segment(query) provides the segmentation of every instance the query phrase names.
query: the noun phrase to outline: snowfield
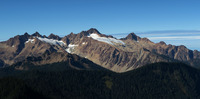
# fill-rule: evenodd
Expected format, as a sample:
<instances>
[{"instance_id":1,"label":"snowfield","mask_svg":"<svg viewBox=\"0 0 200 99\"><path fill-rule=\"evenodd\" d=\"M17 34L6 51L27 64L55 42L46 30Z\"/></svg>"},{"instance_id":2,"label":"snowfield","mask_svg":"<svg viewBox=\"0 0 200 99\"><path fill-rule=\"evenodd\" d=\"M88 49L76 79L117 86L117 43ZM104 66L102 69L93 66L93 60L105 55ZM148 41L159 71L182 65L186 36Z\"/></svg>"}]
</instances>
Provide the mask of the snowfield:
<instances>
[{"instance_id":1,"label":"snowfield","mask_svg":"<svg viewBox=\"0 0 200 99\"><path fill-rule=\"evenodd\" d=\"M67 49L65 49L68 53L72 53L72 52L76 46L79 46L74 44L69 44Z\"/></svg>"},{"instance_id":2,"label":"snowfield","mask_svg":"<svg viewBox=\"0 0 200 99\"><path fill-rule=\"evenodd\" d=\"M81 43L84 45L87 43L85 42Z\"/></svg>"},{"instance_id":3,"label":"snowfield","mask_svg":"<svg viewBox=\"0 0 200 99\"><path fill-rule=\"evenodd\" d=\"M29 40L25 42L25 44L30 42L33 43L34 43L34 39L27 39Z\"/></svg>"},{"instance_id":4,"label":"snowfield","mask_svg":"<svg viewBox=\"0 0 200 99\"><path fill-rule=\"evenodd\" d=\"M114 38L110 38L109 36L109 38L105 37L101 37L97 34L95 33L90 34L88 37L90 37L98 41L107 43L113 45L117 44L121 44L125 45L126 44L122 41Z\"/></svg>"},{"instance_id":5,"label":"snowfield","mask_svg":"<svg viewBox=\"0 0 200 99\"><path fill-rule=\"evenodd\" d=\"M38 39L44 42L48 43L52 45L58 45L62 46L67 45L62 41L51 39L45 38L37 37Z\"/></svg>"}]
</instances>

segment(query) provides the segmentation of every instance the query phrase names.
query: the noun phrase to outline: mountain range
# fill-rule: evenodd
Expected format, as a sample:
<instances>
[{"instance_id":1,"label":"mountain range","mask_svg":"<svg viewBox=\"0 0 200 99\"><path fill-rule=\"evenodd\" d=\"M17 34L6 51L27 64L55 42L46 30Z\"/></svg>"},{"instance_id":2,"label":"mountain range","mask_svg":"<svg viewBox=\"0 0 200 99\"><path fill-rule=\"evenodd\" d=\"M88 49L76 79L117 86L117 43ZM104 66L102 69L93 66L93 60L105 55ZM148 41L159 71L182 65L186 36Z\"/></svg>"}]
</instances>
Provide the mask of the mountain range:
<instances>
[{"instance_id":1,"label":"mountain range","mask_svg":"<svg viewBox=\"0 0 200 99\"><path fill-rule=\"evenodd\" d=\"M159 62L182 62L192 66L199 69L200 59L200 52L196 50L191 50L182 45L180 46L175 46L170 44L168 45L164 42L155 43L151 41L147 38L142 38L133 33L131 33L125 38L118 39L110 35L101 34L96 28L92 28L86 31L83 31L77 34L71 33L69 35L62 37L57 36L59 35L51 34L48 36L42 35L37 32L31 35L27 33L23 35L18 35L6 41L0 43L0 67L6 67L10 66L15 65L17 69L24 69L22 65L29 61L33 64L38 65L42 65L60 62L65 61L76 61L81 59L86 60L99 65L100 67L108 69L115 72L126 72L148 64ZM16 64L21 65L17 67ZM21 61L21 64L17 63Z\"/></svg>"}]
</instances>

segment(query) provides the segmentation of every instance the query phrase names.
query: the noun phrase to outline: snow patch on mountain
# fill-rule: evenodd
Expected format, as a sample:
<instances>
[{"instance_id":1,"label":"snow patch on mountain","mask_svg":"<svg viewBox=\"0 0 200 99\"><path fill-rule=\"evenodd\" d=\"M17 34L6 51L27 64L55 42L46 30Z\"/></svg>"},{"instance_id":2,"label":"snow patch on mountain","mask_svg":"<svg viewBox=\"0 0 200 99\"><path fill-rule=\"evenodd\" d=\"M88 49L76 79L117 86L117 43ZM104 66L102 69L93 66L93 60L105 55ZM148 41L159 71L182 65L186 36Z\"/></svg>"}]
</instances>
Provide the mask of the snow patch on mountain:
<instances>
[{"instance_id":1,"label":"snow patch on mountain","mask_svg":"<svg viewBox=\"0 0 200 99\"><path fill-rule=\"evenodd\" d=\"M72 53L75 47L79 45L71 44L69 44L67 49L65 49L68 53Z\"/></svg>"},{"instance_id":2,"label":"snow patch on mountain","mask_svg":"<svg viewBox=\"0 0 200 99\"><path fill-rule=\"evenodd\" d=\"M37 37L38 39L44 42L48 43L52 45L58 45L63 46L67 44L62 41L51 39L45 38Z\"/></svg>"},{"instance_id":3,"label":"snow patch on mountain","mask_svg":"<svg viewBox=\"0 0 200 99\"><path fill-rule=\"evenodd\" d=\"M117 44L121 44L125 45L126 44L122 41L114 38L106 37L101 37L97 34L95 33L90 34L88 37L90 37L98 41L107 43L113 45Z\"/></svg>"},{"instance_id":4,"label":"snow patch on mountain","mask_svg":"<svg viewBox=\"0 0 200 99\"><path fill-rule=\"evenodd\" d=\"M87 43L85 42L81 43L84 45Z\"/></svg>"},{"instance_id":5,"label":"snow patch on mountain","mask_svg":"<svg viewBox=\"0 0 200 99\"><path fill-rule=\"evenodd\" d=\"M33 43L34 43L34 40L36 39L27 39L29 40L25 42L25 44L30 42Z\"/></svg>"}]
</instances>

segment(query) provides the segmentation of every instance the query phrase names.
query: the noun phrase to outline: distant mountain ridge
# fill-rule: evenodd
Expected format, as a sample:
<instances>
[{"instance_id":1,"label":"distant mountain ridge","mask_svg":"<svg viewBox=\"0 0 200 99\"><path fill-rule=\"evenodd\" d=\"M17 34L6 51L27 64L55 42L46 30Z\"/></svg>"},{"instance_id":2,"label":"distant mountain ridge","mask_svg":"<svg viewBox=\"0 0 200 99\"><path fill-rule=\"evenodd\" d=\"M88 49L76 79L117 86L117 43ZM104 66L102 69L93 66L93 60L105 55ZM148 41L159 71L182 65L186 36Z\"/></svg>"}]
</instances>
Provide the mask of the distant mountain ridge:
<instances>
[{"instance_id":1,"label":"distant mountain ridge","mask_svg":"<svg viewBox=\"0 0 200 99\"><path fill-rule=\"evenodd\" d=\"M177 62L177 61L186 63L199 69L200 59L200 52L195 50L196 51L188 50L185 46L181 46L167 45L165 42L155 43L146 38L142 38L131 32L127 37L119 39L114 38L113 36L107 35L100 33L96 28L92 28L87 31L83 31L77 34L72 33L64 37L60 37L54 34L50 34L49 36L43 36L37 32L31 35L27 33L23 35L19 35L6 41L0 43L0 66L3 67L9 66L24 60L28 57L39 57L46 52L52 53L56 52L63 53L75 54L81 57L86 58L99 65L116 72L125 72L142 66L148 64L158 62ZM58 58L57 62L62 61ZM49 63L55 62L54 60Z\"/></svg>"}]
</instances>

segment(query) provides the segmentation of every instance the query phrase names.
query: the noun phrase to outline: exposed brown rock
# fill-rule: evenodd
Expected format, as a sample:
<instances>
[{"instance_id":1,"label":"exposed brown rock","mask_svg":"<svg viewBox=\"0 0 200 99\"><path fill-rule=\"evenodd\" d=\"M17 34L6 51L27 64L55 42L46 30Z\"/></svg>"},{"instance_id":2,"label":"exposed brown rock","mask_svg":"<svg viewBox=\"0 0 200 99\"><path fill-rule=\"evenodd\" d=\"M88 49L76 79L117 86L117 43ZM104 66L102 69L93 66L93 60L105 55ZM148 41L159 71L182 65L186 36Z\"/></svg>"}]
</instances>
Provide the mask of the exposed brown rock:
<instances>
[{"instance_id":1,"label":"exposed brown rock","mask_svg":"<svg viewBox=\"0 0 200 99\"><path fill-rule=\"evenodd\" d=\"M3 42L0 43L0 59L3 60L4 64L4 66L8 65L12 65L14 63L24 60L26 57L31 56L38 56L42 55L45 51L55 51L59 48L57 48L51 45L41 41L34 37L29 35L30 34L25 33L24 35L19 35L12 38L7 41ZM29 40L30 39L34 39L34 41L32 42L25 42Z\"/></svg>"},{"instance_id":2,"label":"exposed brown rock","mask_svg":"<svg viewBox=\"0 0 200 99\"><path fill-rule=\"evenodd\" d=\"M44 37L38 33L40 32L36 32L30 36L42 37Z\"/></svg>"},{"instance_id":3,"label":"exposed brown rock","mask_svg":"<svg viewBox=\"0 0 200 99\"><path fill-rule=\"evenodd\" d=\"M135 33L130 33L127 37L120 39L123 40L127 40L128 39L137 41L142 38L138 37Z\"/></svg>"},{"instance_id":4,"label":"exposed brown rock","mask_svg":"<svg viewBox=\"0 0 200 99\"><path fill-rule=\"evenodd\" d=\"M155 43L146 38L141 38L139 37L133 33L129 34L127 37L122 39L126 44L122 46L115 45L111 45L106 43L95 40L84 35L85 36L79 36L82 32L79 34L71 34L66 37L67 38L68 38L71 44L78 44L73 53L81 56L91 60L96 63L103 66L104 67L117 72L123 72L137 68L146 64L158 62L162 62L181 61L187 63L189 62L189 64L194 66L190 60L193 60L194 56L192 51L183 46L178 46L166 45L166 43L165 42ZM97 33L101 35L99 36L106 37L101 34L102 33ZM85 31L84 30L84 34L90 34ZM85 44L81 43L85 42ZM198 51L195 53L199 53Z\"/></svg>"},{"instance_id":5,"label":"exposed brown rock","mask_svg":"<svg viewBox=\"0 0 200 99\"><path fill-rule=\"evenodd\" d=\"M53 39L60 40L62 39L57 35L54 35L52 32L48 37L49 39Z\"/></svg>"},{"instance_id":6,"label":"exposed brown rock","mask_svg":"<svg viewBox=\"0 0 200 99\"><path fill-rule=\"evenodd\" d=\"M104 42L96 40L88 36L92 33L94 33L102 37L115 39L114 37L105 35L106 34L102 34L97 30L93 28L87 31L83 31L77 34L72 33L62 38L53 34L51 34L48 38L54 39L61 40L67 44L63 46L56 45L52 45L41 41L34 36L43 37L37 32L32 35L26 34L19 36L19 35L12 38L7 41L0 43L0 59L2 64L7 65L12 65L12 64L23 60L30 56L37 57L41 56L47 51L51 53L55 52L66 53L66 49L69 48L68 44L75 45L72 49L73 49L71 53L75 54L88 59L95 63L113 71L118 72L125 72L142 66L148 64L158 62L169 62L176 61L183 62L195 67L199 67L200 61L200 52L196 50L194 51L190 50L184 46L180 46L168 45L162 41L159 43L155 43L146 38L141 38L133 33L130 34L125 38L120 39L126 44L117 44L115 43L111 44ZM35 61L35 64L45 64L49 63L58 62L65 60L65 57L60 57L62 56L51 54L55 56L53 57L49 56L51 60L45 59L49 57L47 56L41 58L45 60L40 60L39 63ZM24 43L29 39L34 39L34 42Z\"/></svg>"}]
</instances>

